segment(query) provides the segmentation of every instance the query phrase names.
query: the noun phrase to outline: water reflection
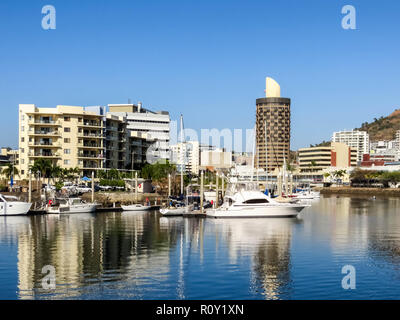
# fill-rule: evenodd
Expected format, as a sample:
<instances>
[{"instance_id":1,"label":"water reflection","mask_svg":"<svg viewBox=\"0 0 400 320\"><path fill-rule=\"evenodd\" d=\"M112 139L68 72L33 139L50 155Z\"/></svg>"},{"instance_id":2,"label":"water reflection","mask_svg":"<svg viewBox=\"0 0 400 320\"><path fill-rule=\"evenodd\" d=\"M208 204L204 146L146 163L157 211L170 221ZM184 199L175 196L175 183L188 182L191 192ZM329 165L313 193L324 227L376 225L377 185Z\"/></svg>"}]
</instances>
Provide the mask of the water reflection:
<instances>
[{"instance_id":1,"label":"water reflection","mask_svg":"<svg viewBox=\"0 0 400 320\"><path fill-rule=\"evenodd\" d=\"M400 216L398 212L400 199L327 197L307 208L297 219L204 219L164 218L157 212L135 212L19 217L0 218L0 256L9 259L0 265L0 283L5 287L5 279L9 274L1 266L16 270L17 278L13 287L13 281L8 281L7 292L17 292L15 298L24 299L110 299L239 299L342 298L343 293L340 286L340 268L345 264L354 264L357 268L357 274L364 281L363 288L349 294L345 298L369 298L373 296L384 298L399 297L397 288L400 283ZM52 291L42 289L42 268L46 265L55 266L57 289ZM310 292L310 282L314 287Z\"/></svg>"},{"instance_id":2,"label":"water reflection","mask_svg":"<svg viewBox=\"0 0 400 320\"><path fill-rule=\"evenodd\" d=\"M209 222L215 225L216 238L221 237L223 241L228 245L231 262L233 263L242 255L251 256L251 261L250 289L254 294L261 293L267 299L278 299L283 291L286 291L290 282L290 251L293 225L301 223L301 219L275 219L235 219L213 220Z\"/></svg>"}]
</instances>

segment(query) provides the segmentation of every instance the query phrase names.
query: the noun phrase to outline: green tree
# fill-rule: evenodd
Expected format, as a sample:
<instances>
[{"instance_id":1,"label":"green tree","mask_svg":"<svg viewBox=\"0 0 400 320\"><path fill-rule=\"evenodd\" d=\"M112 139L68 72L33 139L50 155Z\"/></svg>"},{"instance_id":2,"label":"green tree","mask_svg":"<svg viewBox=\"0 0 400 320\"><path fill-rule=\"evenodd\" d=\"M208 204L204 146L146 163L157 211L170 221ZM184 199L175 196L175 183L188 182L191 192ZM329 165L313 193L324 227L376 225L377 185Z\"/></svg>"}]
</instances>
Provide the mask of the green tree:
<instances>
[{"instance_id":1,"label":"green tree","mask_svg":"<svg viewBox=\"0 0 400 320\"><path fill-rule=\"evenodd\" d=\"M2 167L1 174L2 174L6 176L8 180L10 180L12 175L14 177L18 175L19 177L19 171L13 164L9 163L5 165L3 169Z\"/></svg>"}]
</instances>

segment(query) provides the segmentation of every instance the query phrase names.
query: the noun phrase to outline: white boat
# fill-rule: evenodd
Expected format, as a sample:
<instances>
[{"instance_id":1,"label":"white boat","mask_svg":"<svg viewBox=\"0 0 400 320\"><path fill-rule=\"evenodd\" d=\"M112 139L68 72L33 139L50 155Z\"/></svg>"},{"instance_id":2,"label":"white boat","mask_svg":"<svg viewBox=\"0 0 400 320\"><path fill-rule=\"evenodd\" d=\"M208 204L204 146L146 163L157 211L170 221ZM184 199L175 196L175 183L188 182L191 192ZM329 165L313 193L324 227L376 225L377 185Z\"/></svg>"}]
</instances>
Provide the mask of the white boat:
<instances>
[{"instance_id":1,"label":"white boat","mask_svg":"<svg viewBox=\"0 0 400 320\"><path fill-rule=\"evenodd\" d=\"M125 211L146 211L151 209L151 206L147 206L140 204L134 204L130 205L123 205L121 206L124 212Z\"/></svg>"},{"instance_id":2,"label":"white boat","mask_svg":"<svg viewBox=\"0 0 400 320\"><path fill-rule=\"evenodd\" d=\"M293 198L295 199L302 200L313 200L320 199L320 193L315 191L308 190L302 190L304 191L297 192L293 194Z\"/></svg>"},{"instance_id":3,"label":"white boat","mask_svg":"<svg viewBox=\"0 0 400 320\"><path fill-rule=\"evenodd\" d=\"M249 182L237 182L239 183L229 184L223 205L219 209L206 210L207 217L218 218L251 218L282 217L296 217L300 211L309 206L308 204L304 204L285 202L279 202L269 197L260 191L259 191L257 183Z\"/></svg>"},{"instance_id":4,"label":"white boat","mask_svg":"<svg viewBox=\"0 0 400 320\"><path fill-rule=\"evenodd\" d=\"M180 207L174 207L164 208L160 209L160 213L164 216L182 216L182 215L191 211L191 206L184 206Z\"/></svg>"},{"instance_id":5,"label":"white boat","mask_svg":"<svg viewBox=\"0 0 400 320\"><path fill-rule=\"evenodd\" d=\"M54 206L48 206L46 211L50 214L71 213L90 213L95 212L98 205L97 203L87 203L83 201L79 198L68 198L66 199L58 199L59 204Z\"/></svg>"},{"instance_id":6,"label":"white boat","mask_svg":"<svg viewBox=\"0 0 400 320\"><path fill-rule=\"evenodd\" d=\"M32 203L19 201L18 202L18 198L14 196L9 196L1 195L0 193L0 216L22 215L26 215L29 211L31 207Z\"/></svg>"}]
</instances>

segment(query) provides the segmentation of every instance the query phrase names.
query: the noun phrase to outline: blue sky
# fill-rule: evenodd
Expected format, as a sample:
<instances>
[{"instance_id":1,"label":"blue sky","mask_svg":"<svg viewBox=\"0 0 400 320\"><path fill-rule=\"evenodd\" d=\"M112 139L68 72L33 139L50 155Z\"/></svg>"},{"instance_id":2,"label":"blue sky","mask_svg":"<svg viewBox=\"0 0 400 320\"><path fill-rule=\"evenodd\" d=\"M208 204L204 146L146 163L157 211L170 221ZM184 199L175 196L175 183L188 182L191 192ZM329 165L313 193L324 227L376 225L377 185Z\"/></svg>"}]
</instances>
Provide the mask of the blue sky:
<instances>
[{"instance_id":1,"label":"blue sky","mask_svg":"<svg viewBox=\"0 0 400 320\"><path fill-rule=\"evenodd\" d=\"M0 5L0 95L1 125L0 145L17 147L18 141L18 103L33 103L39 106L52 107L58 104L71 105L100 105L142 101L145 107L168 110L174 120L183 112L186 128L253 128L255 119L255 99L264 96L265 76L271 76L280 83L282 96L292 98L292 149L329 139L333 131L353 128L376 117L389 114L400 105L399 78L399 53L400 5L399 1L273 0L226 1L152 0L141 1L69 0L1 0ZM356 7L357 13L357 30L345 30L341 28L341 8L348 3ZM44 31L41 27L41 8L48 3L56 7L57 30Z\"/></svg>"}]
</instances>

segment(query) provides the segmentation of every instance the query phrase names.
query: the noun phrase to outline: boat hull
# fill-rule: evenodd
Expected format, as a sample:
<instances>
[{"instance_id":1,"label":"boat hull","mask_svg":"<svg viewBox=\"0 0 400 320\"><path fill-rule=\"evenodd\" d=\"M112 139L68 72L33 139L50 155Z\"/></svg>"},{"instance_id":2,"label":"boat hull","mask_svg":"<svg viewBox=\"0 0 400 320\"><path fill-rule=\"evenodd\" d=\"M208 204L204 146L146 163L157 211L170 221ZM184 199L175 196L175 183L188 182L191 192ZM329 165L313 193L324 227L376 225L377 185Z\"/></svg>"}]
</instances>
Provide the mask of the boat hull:
<instances>
[{"instance_id":1,"label":"boat hull","mask_svg":"<svg viewBox=\"0 0 400 320\"><path fill-rule=\"evenodd\" d=\"M6 203L2 203L0 206L0 216L10 216L23 215L27 215L30 209L32 204L31 203L21 202L8 202Z\"/></svg>"},{"instance_id":2,"label":"boat hull","mask_svg":"<svg viewBox=\"0 0 400 320\"><path fill-rule=\"evenodd\" d=\"M182 216L185 212L186 214L186 208L184 207L180 208L175 208L169 209L171 208L166 208L160 209L160 213L164 216Z\"/></svg>"},{"instance_id":3,"label":"boat hull","mask_svg":"<svg viewBox=\"0 0 400 320\"><path fill-rule=\"evenodd\" d=\"M121 206L124 212L125 211L146 211L151 209L151 207L149 206L139 206L133 205L130 205L126 206Z\"/></svg>"},{"instance_id":4,"label":"boat hull","mask_svg":"<svg viewBox=\"0 0 400 320\"><path fill-rule=\"evenodd\" d=\"M79 205L75 205L63 207L53 208L48 208L47 212L50 214L65 214L84 213L92 213L96 211L97 204L83 204Z\"/></svg>"},{"instance_id":5,"label":"boat hull","mask_svg":"<svg viewBox=\"0 0 400 320\"><path fill-rule=\"evenodd\" d=\"M284 205L286 206L274 205L276 206L271 206L249 207L245 206L225 209L224 208L209 210L206 213L207 217L214 218L266 218L289 217L296 217L302 209L303 210L307 206L303 205Z\"/></svg>"}]
</instances>

